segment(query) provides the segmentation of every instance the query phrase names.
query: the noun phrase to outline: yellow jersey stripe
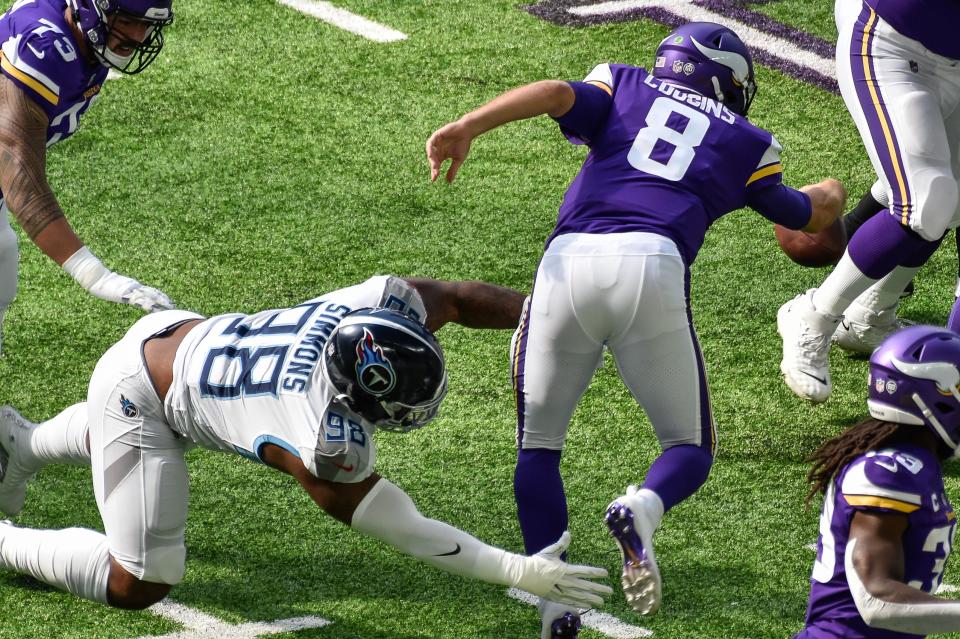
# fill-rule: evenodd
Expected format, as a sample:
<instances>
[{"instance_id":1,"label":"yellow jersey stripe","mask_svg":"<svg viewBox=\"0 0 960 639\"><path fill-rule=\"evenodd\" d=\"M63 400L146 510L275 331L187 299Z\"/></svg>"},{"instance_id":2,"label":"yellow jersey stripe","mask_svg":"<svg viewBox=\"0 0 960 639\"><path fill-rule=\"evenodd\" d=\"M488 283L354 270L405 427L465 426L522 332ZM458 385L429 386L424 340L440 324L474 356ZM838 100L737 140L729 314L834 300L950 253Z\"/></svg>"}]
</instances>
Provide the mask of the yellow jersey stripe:
<instances>
[{"instance_id":1,"label":"yellow jersey stripe","mask_svg":"<svg viewBox=\"0 0 960 639\"><path fill-rule=\"evenodd\" d=\"M54 105L58 104L59 100L58 96L52 92L40 82L15 67L7 60L6 56L0 53L0 66L6 72L31 88L48 101Z\"/></svg>"},{"instance_id":2,"label":"yellow jersey stripe","mask_svg":"<svg viewBox=\"0 0 960 639\"><path fill-rule=\"evenodd\" d=\"M591 80L586 83L600 88L607 92L612 97L612 88L606 84L600 81Z\"/></svg>"},{"instance_id":3,"label":"yellow jersey stripe","mask_svg":"<svg viewBox=\"0 0 960 639\"><path fill-rule=\"evenodd\" d=\"M872 75L870 66L869 41L870 34L877 20L877 16L874 10L870 7L870 17L864 28L861 50L864 69L864 75L871 97L873 104L878 116L893 166L903 205L903 214L901 224L907 225L910 205L906 183L890 130L890 126L880 101L875 80Z\"/></svg>"},{"instance_id":4,"label":"yellow jersey stripe","mask_svg":"<svg viewBox=\"0 0 960 639\"><path fill-rule=\"evenodd\" d=\"M909 503L893 499L869 495L848 495L844 494L844 497L849 504L853 506L864 506L885 508L909 514L919 509L919 505Z\"/></svg>"},{"instance_id":5,"label":"yellow jersey stripe","mask_svg":"<svg viewBox=\"0 0 960 639\"><path fill-rule=\"evenodd\" d=\"M764 167L754 172L747 181L746 186L760 179L776 173L782 173L782 164L778 162Z\"/></svg>"}]
</instances>

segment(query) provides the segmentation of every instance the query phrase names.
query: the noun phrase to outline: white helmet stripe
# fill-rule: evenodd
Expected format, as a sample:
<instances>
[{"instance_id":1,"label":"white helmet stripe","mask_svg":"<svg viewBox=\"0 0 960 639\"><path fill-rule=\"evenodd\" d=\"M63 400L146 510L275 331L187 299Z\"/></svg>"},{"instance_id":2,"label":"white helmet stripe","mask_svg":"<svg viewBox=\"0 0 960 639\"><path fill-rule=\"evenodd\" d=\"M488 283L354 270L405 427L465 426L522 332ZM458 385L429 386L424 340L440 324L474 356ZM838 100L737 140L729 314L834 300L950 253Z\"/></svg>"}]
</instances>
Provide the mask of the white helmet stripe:
<instances>
[{"instance_id":1,"label":"white helmet stripe","mask_svg":"<svg viewBox=\"0 0 960 639\"><path fill-rule=\"evenodd\" d=\"M705 46L700 43L694 38L690 37L691 41L700 52L702 54L712 61L719 63L731 69L736 80L742 84L746 83L749 76L749 65L745 57L734 52L712 49Z\"/></svg>"},{"instance_id":2,"label":"white helmet stripe","mask_svg":"<svg viewBox=\"0 0 960 639\"><path fill-rule=\"evenodd\" d=\"M904 362L892 356L891 362L896 369L912 377L934 381L942 391L948 392L960 385L960 372L955 365L947 362L938 362L916 363Z\"/></svg>"}]
</instances>

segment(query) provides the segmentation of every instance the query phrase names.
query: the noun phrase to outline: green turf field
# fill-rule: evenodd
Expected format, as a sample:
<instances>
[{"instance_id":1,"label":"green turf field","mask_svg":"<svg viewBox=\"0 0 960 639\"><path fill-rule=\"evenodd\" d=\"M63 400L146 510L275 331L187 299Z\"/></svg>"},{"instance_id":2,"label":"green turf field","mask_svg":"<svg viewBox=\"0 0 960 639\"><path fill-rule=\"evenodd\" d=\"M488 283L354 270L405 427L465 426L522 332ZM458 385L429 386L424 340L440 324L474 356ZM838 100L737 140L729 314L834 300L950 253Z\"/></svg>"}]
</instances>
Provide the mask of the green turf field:
<instances>
[{"instance_id":1,"label":"green turf field","mask_svg":"<svg viewBox=\"0 0 960 639\"><path fill-rule=\"evenodd\" d=\"M431 130L508 88L539 78L579 79L600 61L646 64L668 28L646 19L577 29L540 20L510 0L337 0L338 5L409 35L403 42L372 42L267 0L176 0L177 19L160 59L142 75L111 81L73 138L49 152L49 179L74 227L108 266L165 290L181 307L207 314L287 306L378 273L487 280L527 291L563 192L586 151L568 144L548 119L518 123L481 137L454 185L430 184L423 149ZM618 590L603 611L663 639L790 637L802 627L818 512L803 510L805 458L817 444L864 414L865 361L833 349L834 395L816 409L796 398L781 381L775 311L785 300L821 281L826 271L800 269L779 252L769 222L745 210L716 223L693 269L693 308L710 378L721 447L712 477L699 493L667 515L656 539L664 586L664 608L652 619L634 615ZM316 615L334 623L285 635L307 639L528 638L539 636L535 609L507 597L505 588L475 583L430 569L327 518L288 477L235 457L195 449L188 457L192 480L186 577L170 599L232 624ZM438 334L450 361L450 392L437 422L409 436L380 434L378 471L409 491L423 512L513 551L522 549L513 500L514 410L508 363L509 332L475 332L450 326ZM5 357L0 360L0 399L38 421L85 397L87 380L98 358L140 314L91 297L21 235L21 291L6 321ZM659 450L655 436L608 362L586 394L571 425L564 465L574 543L570 559L619 571L619 556L602 523L603 508L631 482L638 482ZM834 175L858 198L874 180L871 167L840 97L762 66L750 119L775 133L784 146L785 181L796 186ZM4 572L0 576L0 638L132 638L173 633L182 626L149 611L131 614L91 604ZM87 468L50 467L32 484L20 523L36 528L101 527ZM925 322L944 323L953 299L956 251L949 240L922 273L902 315ZM755 9L828 39L835 37L831 10L805 0L758 3ZM960 584L960 574L948 566L945 582ZM960 488L955 470L947 491ZM605 636L585 629L583 639Z\"/></svg>"}]
</instances>

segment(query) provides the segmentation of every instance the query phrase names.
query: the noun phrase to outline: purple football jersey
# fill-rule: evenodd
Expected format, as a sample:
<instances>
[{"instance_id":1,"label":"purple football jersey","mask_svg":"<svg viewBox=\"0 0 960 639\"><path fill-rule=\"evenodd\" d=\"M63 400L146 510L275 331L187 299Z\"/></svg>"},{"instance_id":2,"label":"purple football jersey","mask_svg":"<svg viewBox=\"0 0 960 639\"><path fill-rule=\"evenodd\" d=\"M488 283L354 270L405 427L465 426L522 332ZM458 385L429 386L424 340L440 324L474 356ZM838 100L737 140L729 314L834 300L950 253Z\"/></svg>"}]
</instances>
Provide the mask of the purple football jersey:
<instances>
[{"instance_id":1,"label":"purple football jersey","mask_svg":"<svg viewBox=\"0 0 960 639\"><path fill-rule=\"evenodd\" d=\"M895 448L872 451L855 459L839 473L828 490L821 515L817 557L811 578L811 589L805 627L797 639L849 638L854 639L906 639L918 636L868 627L859 614L849 588L845 566L845 556L852 520L856 511L905 514L908 518L908 526L902 540L904 557L904 581L910 586L934 594L941 584L945 564L951 550L956 521L955 513L945 493L940 463L933 453L921 446L899 445Z\"/></svg>"},{"instance_id":2,"label":"purple football jersey","mask_svg":"<svg viewBox=\"0 0 960 639\"><path fill-rule=\"evenodd\" d=\"M0 69L5 76L19 86L25 93L42 107L48 116L47 147L71 135L76 129L80 117L96 98L107 75L107 69L101 65L89 63L79 52L77 43L65 17L66 0L17 0L9 10L0 17L0 42L2 46Z\"/></svg>"},{"instance_id":3,"label":"purple football jersey","mask_svg":"<svg viewBox=\"0 0 960 639\"><path fill-rule=\"evenodd\" d=\"M955 32L960 22L960 3L956 0L864 0L865 4L873 8L875 12L901 34L919 42L934 53L954 59L960 59L960 41Z\"/></svg>"},{"instance_id":4,"label":"purple football jersey","mask_svg":"<svg viewBox=\"0 0 960 639\"><path fill-rule=\"evenodd\" d=\"M656 79L643 68L614 64L599 64L584 81L607 90L613 96L607 111L594 113L592 123L603 122L588 136L568 128L562 130L573 143L587 143L591 149L581 169L566 192L552 238L565 233L616 233L637 231L656 233L673 239L688 266L693 262L710 225L721 216L746 205L749 189L760 189L781 182L780 146L773 136L715 101L686 88Z\"/></svg>"}]
</instances>

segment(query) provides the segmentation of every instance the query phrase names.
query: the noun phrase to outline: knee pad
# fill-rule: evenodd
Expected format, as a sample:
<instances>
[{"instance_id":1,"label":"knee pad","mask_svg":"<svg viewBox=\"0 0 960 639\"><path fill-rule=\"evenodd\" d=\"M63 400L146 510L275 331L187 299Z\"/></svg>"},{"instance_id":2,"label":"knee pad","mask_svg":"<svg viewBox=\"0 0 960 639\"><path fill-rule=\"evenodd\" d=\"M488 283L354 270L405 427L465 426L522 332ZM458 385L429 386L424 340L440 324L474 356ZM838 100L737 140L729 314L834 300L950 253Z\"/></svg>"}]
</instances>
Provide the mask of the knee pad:
<instances>
[{"instance_id":1,"label":"knee pad","mask_svg":"<svg viewBox=\"0 0 960 639\"><path fill-rule=\"evenodd\" d=\"M924 191L916 200L916 207L909 220L910 228L927 241L935 241L942 238L947 229L957 225L957 209L960 196L956 180L953 176L937 171L920 171L912 182Z\"/></svg>"}]
</instances>

